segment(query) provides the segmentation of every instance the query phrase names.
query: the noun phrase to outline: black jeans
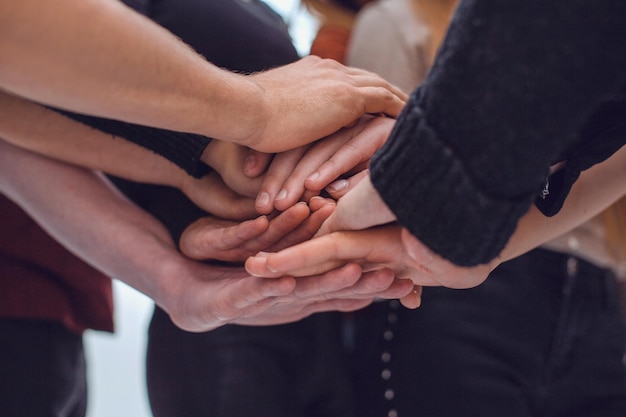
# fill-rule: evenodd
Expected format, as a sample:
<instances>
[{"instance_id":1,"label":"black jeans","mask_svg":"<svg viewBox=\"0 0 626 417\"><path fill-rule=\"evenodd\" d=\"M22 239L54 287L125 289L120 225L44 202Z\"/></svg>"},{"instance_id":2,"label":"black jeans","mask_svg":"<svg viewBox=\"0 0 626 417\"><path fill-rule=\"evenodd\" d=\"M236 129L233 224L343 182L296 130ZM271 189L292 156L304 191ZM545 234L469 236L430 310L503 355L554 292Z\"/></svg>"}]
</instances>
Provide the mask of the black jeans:
<instances>
[{"instance_id":1,"label":"black jeans","mask_svg":"<svg viewBox=\"0 0 626 417\"><path fill-rule=\"evenodd\" d=\"M150 324L147 360L148 388L154 417L353 417L352 394L347 365L341 343L341 326L339 313L318 314L293 324L256 327L228 325L206 333L191 333L178 329L164 312L157 308Z\"/></svg>"},{"instance_id":2,"label":"black jeans","mask_svg":"<svg viewBox=\"0 0 626 417\"><path fill-rule=\"evenodd\" d=\"M623 362L626 338L617 300L614 278L611 274L580 259L540 249L502 265L479 287L468 290L429 288L424 289L422 306L416 310L402 309L397 302L381 302L353 315L348 324L354 333L352 351L352 366L358 404L358 416L499 417L593 417L626 416L626 369Z\"/></svg>"},{"instance_id":3,"label":"black jeans","mask_svg":"<svg viewBox=\"0 0 626 417\"><path fill-rule=\"evenodd\" d=\"M22 319L0 319L0 417L84 417L86 412L87 398L86 367L83 346L82 336L71 332L59 323L45 321Z\"/></svg>"}]
</instances>

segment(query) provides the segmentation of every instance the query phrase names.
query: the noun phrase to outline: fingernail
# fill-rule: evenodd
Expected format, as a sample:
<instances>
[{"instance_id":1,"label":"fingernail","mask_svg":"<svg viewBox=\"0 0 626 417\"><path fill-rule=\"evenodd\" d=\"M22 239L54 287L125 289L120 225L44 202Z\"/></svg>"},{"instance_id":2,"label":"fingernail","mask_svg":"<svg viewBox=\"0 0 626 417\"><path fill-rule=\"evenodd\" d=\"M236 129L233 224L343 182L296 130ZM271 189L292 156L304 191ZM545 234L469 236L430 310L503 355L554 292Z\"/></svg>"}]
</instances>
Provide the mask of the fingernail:
<instances>
[{"instance_id":1,"label":"fingernail","mask_svg":"<svg viewBox=\"0 0 626 417\"><path fill-rule=\"evenodd\" d=\"M287 191L284 189L280 191L275 198L275 200L281 200L286 198L287 196Z\"/></svg>"},{"instance_id":2,"label":"fingernail","mask_svg":"<svg viewBox=\"0 0 626 417\"><path fill-rule=\"evenodd\" d=\"M320 175L319 172L314 172L314 173L307 177L305 181L308 180L313 181L318 178L319 178Z\"/></svg>"},{"instance_id":3,"label":"fingernail","mask_svg":"<svg viewBox=\"0 0 626 417\"><path fill-rule=\"evenodd\" d=\"M347 186L348 185L348 181L344 179L333 182L327 187L330 191L334 191L336 192L344 190Z\"/></svg>"},{"instance_id":4,"label":"fingernail","mask_svg":"<svg viewBox=\"0 0 626 417\"><path fill-rule=\"evenodd\" d=\"M270 200L270 195L266 192L261 192L257 197L256 202L256 206L265 206L269 204Z\"/></svg>"}]
</instances>

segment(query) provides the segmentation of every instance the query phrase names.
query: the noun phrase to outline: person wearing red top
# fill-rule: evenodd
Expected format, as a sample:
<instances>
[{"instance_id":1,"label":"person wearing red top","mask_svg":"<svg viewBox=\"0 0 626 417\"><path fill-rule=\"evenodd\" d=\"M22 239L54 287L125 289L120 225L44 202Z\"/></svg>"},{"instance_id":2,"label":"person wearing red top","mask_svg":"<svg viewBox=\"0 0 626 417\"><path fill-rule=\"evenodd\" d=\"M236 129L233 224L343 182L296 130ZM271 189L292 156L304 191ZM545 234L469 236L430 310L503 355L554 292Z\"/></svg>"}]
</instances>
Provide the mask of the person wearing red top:
<instances>
[{"instance_id":1,"label":"person wearing red top","mask_svg":"<svg viewBox=\"0 0 626 417\"><path fill-rule=\"evenodd\" d=\"M76 417L85 415L87 402L86 369L82 335L85 330L90 329L114 332L112 285L110 279L73 255L48 235L20 208L4 196L0 196L0 236L0 341L0 375L4 383L0 389L0 413L3 417L24 416L41 416Z\"/></svg>"}]
</instances>

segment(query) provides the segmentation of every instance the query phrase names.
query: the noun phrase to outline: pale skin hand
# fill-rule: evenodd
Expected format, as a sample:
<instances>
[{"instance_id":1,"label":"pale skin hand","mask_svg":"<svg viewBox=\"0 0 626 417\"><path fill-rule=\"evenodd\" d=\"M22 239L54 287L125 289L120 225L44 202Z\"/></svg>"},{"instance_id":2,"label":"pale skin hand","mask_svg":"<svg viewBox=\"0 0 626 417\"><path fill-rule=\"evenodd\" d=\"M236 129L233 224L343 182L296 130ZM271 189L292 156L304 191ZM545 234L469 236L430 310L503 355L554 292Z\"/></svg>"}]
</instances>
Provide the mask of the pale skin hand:
<instances>
[{"instance_id":1,"label":"pale skin hand","mask_svg":"<svg viewBox=\"0 0 626 417\"><path fill-rule=\"evenodd\" d=\"M369 227L386 224L396 220L395 216L386 205L372 184L369 175L363 178L347 192L344 196L339 199L336 210L319 229L318 236L339 230L354 230L365 229Z\"/></svg>"},{"instance_id":2,"label":"pale skin hand","mask_svg":"<svg viewBox=\"0 0 626 417\"><path fill-rule=\"evenodd\" d=\"M228 72L209 63L168 31L116 1L104 0L60 0L53 2L0 0L0 88L34 101L78 112L173 130L196 133L272 153L304 145L350 124L366 113L398 115L407 99L404 93L373 73L343 66L333 61L307 57L293 64L249 76Z\"/></svg>"},{"instance_id":3,"label":"pale skin hand","mask_svg":"<svg viewBox=\"0 0 626 417\"><path fill-rule=\"evenodd\" d=\"M201 178L197 179L187 175L183 177L180 189L192 202L205 211L221 218L233 220L245 220L249 219L257 214L254 204L254 200L236 193L225 184L221 176L215 172L212 172Z\"/></svg>"},{"instance_id":4,"label":"pale skin hand","mask_svg":"<svg viewBox=\"0 0 626 417\"><path fill-rule=\"evenodd\" d=\"M554 217L545 217L533 205L520 221L515 232L500 255L487 264L473 267L460 267L433 253L414 236L404 229L400 233L371 236L374 232L387 229L387 227L357 231L341 231L322 236L276 253L258 255L247 260L246 267L250 273L257 276L276 277L288 274L296 276L311 273L323 273L350 262L356 262L367 265L383 260L384 265L404 266L412 271L411 278L418 285L440 285L453 288L468 288L481 284L491 271L501 263L514 258L584 223L626 194L626 146L607 160L583 172L573 187L561 211Z\"/></svg>"},{"instance_id":5,"label":"pale skin hand","mask_svg":"<svg viewBox=\"0 0 626 417\"><path fill-rule=\"evenodd\" d=\"M399 115L407 99L407 94L393 86L379 76L364 70L346 67L332 60L325 60L312 56L308 56L292 64L250 76L249 79L256 83L262 91L266 109L265 116L259 124L260 128L242 144L262 152L280 152L310 143L335 132L343 127L350 126L364 114L385 114L392 117Z\"/></svg>"},{"instance_id":6,"label":"pale skin hand","mask_svg":"<svg viewBox=\"0 0 626 417\"><path fill-rule=\"evenodd\" d=\"M389 271L376 271L363 279L358 265L351 265L330 275L297 280L293 278L266 279L252 277L241 268L219 267L191 261L176 250L167 230L155 219L120 195L101 177L91 172L28 152L0 140L0 190L21 206L53 236L80 257L110 276L115 276L155 300L172 318L179 327L191 331L207 331L228 323L240 323L261 325L285 323L297 320L315 312L339 309L347 311L361 308L371 302L374 293L378 292L392 297L407 293L406 282L397 282Z\"/></svg>"},{"instance_id":7,"label":"pale skin hand","mask_svg":"<svg viewBox=\"0 0 626 417\"><path fill-rule=\"evenodd\" d=\"M363 116L355 126L343 129L311 145L303 147L277 155L272 162L264 178L256 203L257 210L261 213L269 213L274 209L283 210L292 205L300 199L307 201L311 196L316 195L330 183L339 177L362 169L367 166L371 157L382 145L386 140L395 122L392 118Z\"/></svg>"},{"instance_id":8,"label":"pale skin hand","mask_svg":"<svg viewBox=\"0 0 626 417\"><path fill-rule=\"evenodd\" d=\"M240 224L210 217L201 218L188 227L181 237L180 246L182 252L191 258L201 260L217 260L233 262L242 262L248 257L262 250L279 250L304 241L311 238L321 223L332 211L334 203L319 197L314 197L310 203L312 214L304 203L299 203L270 220L264 216ZM311 308L335 309L343 311L367 305L376 297L406 300L408 306L415 307L419 305L421 290L414 288L408 280L396 278L390 269L385 268L370 272L363 272L357 264L347 264L327 275L300 277L293 295L296 299L318 300L314 305L302 305L302 314L310 314ZM291 308L290 304L282 302L283 308Z\"/></svg>"},{"instance_id":9,"label":"pale skin hand","mask_svg":"<svg viewBox=\"0 0 626 417\"><path fill-rule=\"evenodd\" d=\"M210 166L219 173L224 181L230 189L239 194L251 198L255 198L259 192L264 177L262 175L266 170L274 155L260 152L229 142L222 141L213 139L207 146L201 158L204 163Z\"/></svg>"},{"instance_id":10,"label":"pale skin hand","mask_svg":"<svg viewBox=\"0 0 626 417\"><path fill-rule=\"evenodd\" d=\"M334 208L334 202L317 197L311 201L311 210L306 203L298 203L271 219L266 216L262 216L240 223L212 217L204 217L199 219L186 228L181 236L179 244L181 251L188 257L199 260L216 260L234 262L242 262L248 257L262 250L271 250L275 251L310 239Z\"/></svg>"},{"instance_id":11,"label":"pale skin hand","mask_svg":"<svg viewBox=\"0 0 626 417\"><path fill-rule=\"evenodd\" d=\"M193 178L168 160L146 149L126 140L106 134L75 121L35 103L0 91L0 136L14 145L64 161L127 179L132 181L171 186L179 189L199 207L218 216L233 219L246 219L255 215L254 201L237 194L226 187L218 175L214 173L200 179Z\"/></svg>"}]
</instances>

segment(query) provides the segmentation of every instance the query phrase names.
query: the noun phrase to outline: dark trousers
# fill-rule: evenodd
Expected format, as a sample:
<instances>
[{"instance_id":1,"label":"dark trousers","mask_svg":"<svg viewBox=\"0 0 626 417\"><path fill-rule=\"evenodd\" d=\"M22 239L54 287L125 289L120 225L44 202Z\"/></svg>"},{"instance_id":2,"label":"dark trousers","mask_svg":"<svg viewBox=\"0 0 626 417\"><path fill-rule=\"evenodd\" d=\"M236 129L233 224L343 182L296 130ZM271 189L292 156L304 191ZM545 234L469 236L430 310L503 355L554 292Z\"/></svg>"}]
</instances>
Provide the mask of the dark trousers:
<instances>
[{"instance_id":1,"label":"dark trousers","mask_svg":"<svg viewBox=\"0 0 626 417\"><path fill-rule=\"evenodd\" d=\"M469 290L425 289L421 308L413 311L404 309L395 302L380 302L356 314L347 323L354 333L352 351L352 366L358 401L358 416L443 417L603 417L626 416L626 370L624 366L625 336L613 275L580 259L539 249L498 267L483 285Z\"/></svg>"},{"instance_id":2,"label":"dark trousers","mask_svg":"<svg viewBox=\"0 0 626 417\"><path fill-rule=\"evenodd\" d=\"M54 322L16 319L0 319L0 417L84 417L86 412L87 398L86 369L82 337L68 330L60 324Z\"/></svg>"},{"instance_id":3,"label":"dark trousers","mask_svg":"<svg viewBox=\"0 0 626 417\"><path fill-rule=\"evenodd\" d=\"M147 363L148 389L154 417L353 417L352 391L346 362L341 343L341 326L339 313L318 314L296 323L276 326L253 327L228 325L206 333L188 333L177 328L162 310L156 309L150 324Z\"/></svg>"}]
</instances>

